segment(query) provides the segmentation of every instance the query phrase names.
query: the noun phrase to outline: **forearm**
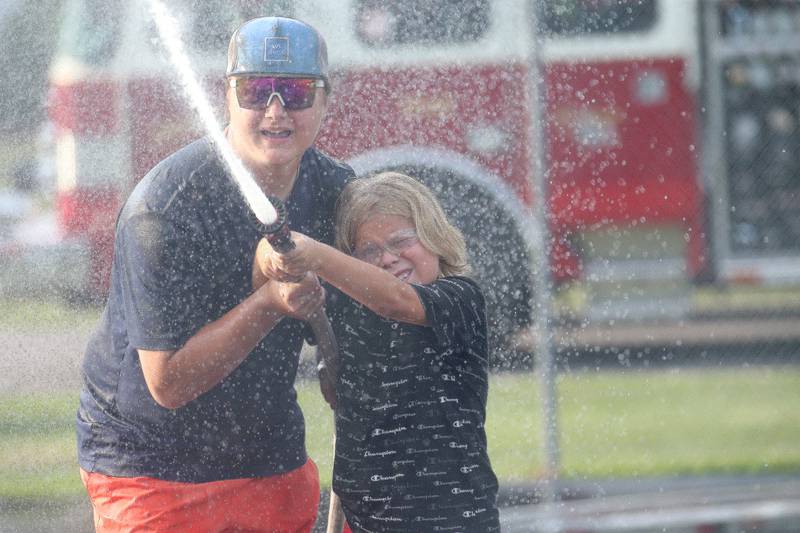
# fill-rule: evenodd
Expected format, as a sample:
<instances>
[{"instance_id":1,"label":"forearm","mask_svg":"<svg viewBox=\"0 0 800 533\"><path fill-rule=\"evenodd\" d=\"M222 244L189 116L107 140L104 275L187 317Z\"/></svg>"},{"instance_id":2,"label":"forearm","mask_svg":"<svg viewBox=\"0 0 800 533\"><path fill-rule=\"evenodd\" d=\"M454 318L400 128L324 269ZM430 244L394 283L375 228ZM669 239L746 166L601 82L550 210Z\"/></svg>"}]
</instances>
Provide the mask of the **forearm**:
<instances>
[{"instance_id":1,"label":"forearm","mask_svg":"<svg viewBox=\"0 0 800 533\"><path fill-rule=\"evenodd\" d=\"M214 387L238 367L263 338L278 322L283 315L272 309L266 296L267 287L262 287L223 316L205 326L189 339L183 347L171 354L163 354L158 358L147 362L142 358L143 368L148 386L155 400L163 406L172 409L181 407Z\"/></svg>"},{"instance_id":2,"label":"forearm","mask_svg":"<svg viewBox=\"0 0 800 533\"><path fill-rule=\"evenodd\" d=\"M352 298L360 302L376 313L387 318L404 322L421 325L426 323L425 313L417 293L410 284L403 282L387 271L347 255L325 244L318 243L318 265L315 270L317 274Z\"/></svg>"}]
</instances>

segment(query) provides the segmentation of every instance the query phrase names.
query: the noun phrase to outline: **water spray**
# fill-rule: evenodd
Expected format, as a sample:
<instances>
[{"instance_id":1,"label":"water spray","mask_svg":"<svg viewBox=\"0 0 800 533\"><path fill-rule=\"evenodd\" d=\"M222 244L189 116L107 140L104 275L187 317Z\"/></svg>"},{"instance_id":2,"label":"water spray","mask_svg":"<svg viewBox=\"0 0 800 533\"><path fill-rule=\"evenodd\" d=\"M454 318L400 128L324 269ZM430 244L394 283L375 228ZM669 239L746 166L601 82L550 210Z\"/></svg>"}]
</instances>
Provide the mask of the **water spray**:
<instances>
[{"instance_id":1,"label":"water spray","mask_svg":"<svg viewBox=\"0 0 800 533\"><path fill-rule=\"evenodd\" d=\"M177 21L172 16L166 6L159 0L148 0L150 10L160 36L173 64L178 72L178 78L186 93L190 105L194 107L219 153L227 165L236 184L258 222L257 227L278 253L286 253L294 248L289 231L285 206L276 198L269 199L234 152L216 118L204 91L195 76L184 48ZM319 374L324 395L326 388L332 394L337 368L337 347L334 334L323 308L308 319L318 343L317 360L319 369L326 369ZM341 509L334 503L338 501L332 491L328 531L341 531L343 520Z\"/></svg>"},{"instance_id":2,"label":"water spray","mask_svg":"<svg viewBox=\"0 0 800 533\"><path fill-rule=\"evenodd\" d=\"M242 162L236 155L226 137L200 84L194 74L184 47L178 24L165 5L159 0L148 0L151 12L159 34L174 66L178 72L178 78L185 92L189 103L197 112L208 133L229 169L232 176L245 200L258 220L265 225L274 225L278 215L275 209Z\"/></svg>"}]
</instances>

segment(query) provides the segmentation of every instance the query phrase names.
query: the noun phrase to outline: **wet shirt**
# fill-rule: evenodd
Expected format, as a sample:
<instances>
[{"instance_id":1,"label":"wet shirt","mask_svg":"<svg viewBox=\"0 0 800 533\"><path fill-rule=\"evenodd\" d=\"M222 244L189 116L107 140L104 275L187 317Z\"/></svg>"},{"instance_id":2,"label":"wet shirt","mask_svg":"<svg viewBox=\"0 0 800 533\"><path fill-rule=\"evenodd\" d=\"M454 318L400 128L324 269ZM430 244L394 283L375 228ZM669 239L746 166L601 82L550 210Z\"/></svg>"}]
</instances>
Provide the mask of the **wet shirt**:
<instances>
[{"instance_id":1,"label":"wet shirt","mask_svg":"<svg viewBox=\"0 0 800 533\"><path fill-rule=\"evenodd\" d=\"M341 365L337 383L336 448L333 485L342 502L346 518L355 531L393 532L422 531L500 531L495 503L497 482L488 458L484 424L488 388L486 323L483 296L478 286L466 277L445 277L425 286L413 285L423 303L429 326L418 326L386 319L333 290L329 307L340 348Z\"/></svg>"},{"instance_id":2,"label":"wet shirt","mask_svg":"<svg viewBox=\"0 0 800 533\"><path fill-rule=\"evenodd\" d=\"M181 408L170 410L159 406L148 392L136 350L178 350L201 328L225 314L252 293L252 260L260 236L250 211L207 138L192 143L161 162L135 188L118 217L109 301L87 348L82 367L84 380L77 420L79 462L83 469L121 477L144 476L188 482L265 476L289 471L305 463L304 422L293 385L306 325L285 317L221 383ZM344 183L352 177L352 170L311 149L304 154L295 186L286 203L290 227L326 242L332 242L335 204Z\"/></svg>"}]
</instances>

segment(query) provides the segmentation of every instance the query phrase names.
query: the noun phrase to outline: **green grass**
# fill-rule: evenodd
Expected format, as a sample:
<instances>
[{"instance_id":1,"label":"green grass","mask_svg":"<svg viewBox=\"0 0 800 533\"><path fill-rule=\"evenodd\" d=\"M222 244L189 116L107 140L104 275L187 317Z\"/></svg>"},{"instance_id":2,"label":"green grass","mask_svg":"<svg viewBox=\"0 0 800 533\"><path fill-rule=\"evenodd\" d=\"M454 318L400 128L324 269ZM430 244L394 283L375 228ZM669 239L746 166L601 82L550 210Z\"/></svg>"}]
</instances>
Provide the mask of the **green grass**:
<instances>
[{"instance_id":1,"label":"green grass","mask_svg":"<svg viewBox=\"0 0 800 533\"><path fill-rule=\"evenodd\" d=\"M83 306L74 306L53 298L47 300L32 298L1 298L0 306L11 311L0 313L0 329L31 331L43 330L50 331L67 328L71 329L85 327L89 327L97 322L101 312L101 307Z\"/></svg>"},{"instance_id":2,"label":"green grass","mask_svg":"<svg viewBox=\"0 0 800 533\"><path fill-rule=\"evenodd\" d=\"M684 474L800 472L800 368L790 367L577 373L560 376L558 383L562 475L568 477L625 477ZM64 393L0 397L0 500L69 499L81 494L82 489L77 472L73 423L78 393ZM536 378L533 374L505 374L492 377L487 426L491 460L501 482L524 482L542 475L542 426ZM332 415L320 396L315 382L304 382L297 387L306 417L309 452L320 467L323 484L329 483L332 453Z\"/></svg>"},{"instance_id":3,"label":"green grass","mask_svg":"<svg viewBox=\"0 0 800 533\"><path fill-rule=\"evenodd\" d=\"M0 498L27 500L46 497L56 499L62 499L73 496L81 490L77 467L74 420L78 397L76 392L72 393L24 395L0 398Z\"/></svg>"},{"instance_id":4,"label":"green grass","mask_svg":"<svg viewBox=\"0 0 800 533\"><path fill-rule=\"evenodd\" d=\"M756 368L706 369L588 373L563 375L558 381L560 442L562 475L570 477L628 477L676 474L723 473L773 473L800 470L800 368ZM509 375L493 381L487 425L490 450L494 466L501 478L521 480L537 477L542 471L541 435L543 430L537 400L537 389L531 375Z\"/></svg>"}]
</instances>

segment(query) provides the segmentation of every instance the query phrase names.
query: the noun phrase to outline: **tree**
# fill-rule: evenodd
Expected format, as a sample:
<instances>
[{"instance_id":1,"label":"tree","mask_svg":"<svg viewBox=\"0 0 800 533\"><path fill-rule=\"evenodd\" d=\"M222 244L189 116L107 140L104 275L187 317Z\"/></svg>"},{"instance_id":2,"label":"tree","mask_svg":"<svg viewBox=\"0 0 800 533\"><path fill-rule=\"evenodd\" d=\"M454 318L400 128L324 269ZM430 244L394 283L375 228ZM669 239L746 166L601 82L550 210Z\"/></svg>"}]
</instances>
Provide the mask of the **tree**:
<instances>
[{"instance_id":1,"label":"tree","mask_svg":"<svg viewBox=\"0 0 800 533\"><path fill-rule=\"evenodd\" d=\"M47 92L47 77L49 65L57 42L57 23L59 16L61 0L39 0L35 2L28 2L9 0L0 10L0 42L4 43L3 52L0 56L0 70L3 74L0 78L0 132L28 135L37 132L45 116L45 100Z\"/></svg>"}]
</instances>

